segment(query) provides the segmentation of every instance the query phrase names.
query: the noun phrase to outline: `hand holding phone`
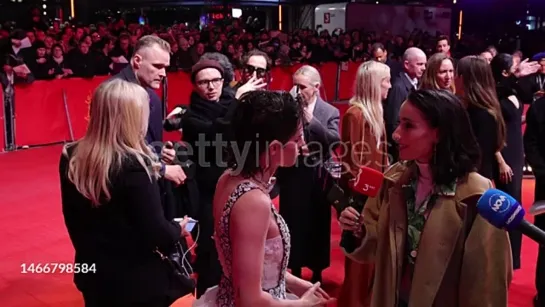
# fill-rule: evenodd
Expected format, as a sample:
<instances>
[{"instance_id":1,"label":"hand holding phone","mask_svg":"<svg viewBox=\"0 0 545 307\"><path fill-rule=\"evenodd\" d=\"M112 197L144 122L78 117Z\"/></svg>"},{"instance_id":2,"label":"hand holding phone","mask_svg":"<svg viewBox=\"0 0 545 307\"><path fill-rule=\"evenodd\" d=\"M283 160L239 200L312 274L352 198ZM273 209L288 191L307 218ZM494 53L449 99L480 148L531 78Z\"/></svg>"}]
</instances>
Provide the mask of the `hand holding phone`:
<instances>
[{"instance_id":1,"label":"hand holding phone","mask_svg":"<svg viewBox=\"0 0 545 307\"><path fill-rule=\"evenodd\" d=\"M179 223L183 230L182 232L184 235L189 235L190 231L191 232L198 221L186 216L187 217L181 218L174 218L174 221ZM187 234L184 234L184 232L187 232Z\"/></svg>"}]
</instances>

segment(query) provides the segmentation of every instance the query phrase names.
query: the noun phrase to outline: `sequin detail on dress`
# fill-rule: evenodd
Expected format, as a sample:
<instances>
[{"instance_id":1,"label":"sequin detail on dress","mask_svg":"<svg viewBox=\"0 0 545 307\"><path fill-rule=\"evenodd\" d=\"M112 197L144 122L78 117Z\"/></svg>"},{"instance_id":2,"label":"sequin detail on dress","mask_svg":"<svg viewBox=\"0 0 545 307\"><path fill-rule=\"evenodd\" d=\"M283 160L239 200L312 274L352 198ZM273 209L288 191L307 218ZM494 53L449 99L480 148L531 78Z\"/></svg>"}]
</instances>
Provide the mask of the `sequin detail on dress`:
<instances>
[{"instance_id":1,"label":"sequin detail on dress","mask_svg":"<svg viewBox=\"0 0 545 307\"><path fill-rule=\"evenodd\" d=\"M269 239L265 242L265 251L262 282L263 291L267 292L277 299L286 299L286 285L285 276L288 264L290 249L290 235L287 225L271 203L271 208L280 232L280 236ZM218 289L216 299L216 306L221 307L234 307L235 294L232 282L232 253L229 232L231 210L239 198L246 193L252 190L260 188L256 184L249 182L243 182L237 186L228 199L222 213L216 237L216 245L223 270L222 277Z\"/></svg>"}]
</instances>

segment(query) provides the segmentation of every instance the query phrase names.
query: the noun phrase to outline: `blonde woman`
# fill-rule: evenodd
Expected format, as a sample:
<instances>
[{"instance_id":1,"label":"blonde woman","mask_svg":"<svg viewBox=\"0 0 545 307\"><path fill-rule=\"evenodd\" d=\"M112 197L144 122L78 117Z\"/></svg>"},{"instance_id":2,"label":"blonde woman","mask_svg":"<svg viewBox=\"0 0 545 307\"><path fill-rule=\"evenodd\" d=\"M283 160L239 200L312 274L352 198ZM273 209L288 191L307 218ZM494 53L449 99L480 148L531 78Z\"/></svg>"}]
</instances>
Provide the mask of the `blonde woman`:
<instances>
[{"instance_id":1,"label":"blonde woman","mask_svg":"<svg viewBox=\"0 0 545 307\"><path fill-rule=\"evenodd\" d=\"M444 53L436 53L427 60L426 69L421 80L420 89L438 89L447 90L453 93L457 92L456 91L454 81L455 74L454 61L451 57Z\"/></svg>"},{"instance_id":2,"label":"blonde woman","mask_svg":"<svg viewBox=\"0 0 545 307\"><path fill-rule=\"evenodd\" d=\"M382 101L386 98L391 87L390 78L390 70L388 66L376 61L364 62L359 68L356 76L355 95L350 101L351 106L344 115L342 119L341 138L346 150L341 157L344 168L341 184L345 190L350 191L349 183L356 175L362 165L383 172L388 164L386 135L383 114ZM339 306L348 307L369 306L370 302L374 267L372 264L360 264L345 257L345 279L339 297ZM353 195L357 208L349 207L343 210L339 220L344 229L351 229L354 225L353 221L358 221L365 201L364 197L360 195ZM356 246L350 246L351 231L343 233L343 248L350 250Z\"/></svg>"},{"instance_id":3,"label":"blonde woman","mask_svg":"<svg viewBox=\"0 0 545 307\"><path fill-rule=\"evenodd\" d=\"M141 86L118 79L102 83L93 95L90 107L90 120L86 135L80 140L64 147L60 162L60 178L63 214L66 226L75 250L75 261L82 269L75 273L74 282L83 295L86 307L95 306L170 306L180 295L171 289L181 288L171 284L174 279L169 268L155 251L167 252L174 243L187 234L184 229L186 221L179 224L165 219L161 204L161 198L157 181L160 166L155 155L147 146L144 140L148 126L149 108L149 96Z\"/></svg>"}]
</instances>

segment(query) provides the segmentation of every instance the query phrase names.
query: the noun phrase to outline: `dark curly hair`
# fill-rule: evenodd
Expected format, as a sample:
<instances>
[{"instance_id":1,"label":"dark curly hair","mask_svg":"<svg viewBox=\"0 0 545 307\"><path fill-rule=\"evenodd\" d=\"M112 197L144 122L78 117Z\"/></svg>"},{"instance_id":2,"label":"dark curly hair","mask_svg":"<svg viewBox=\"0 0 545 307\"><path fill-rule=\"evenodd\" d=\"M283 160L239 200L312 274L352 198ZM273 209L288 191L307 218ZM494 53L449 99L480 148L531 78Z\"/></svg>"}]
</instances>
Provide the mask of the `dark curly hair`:
<instances>
[{"instance_id":1,"label":"dark curly hair","mask_svg":"<svg viewBox=\"0 0 545 307\"><path fill-rule=\"evenodd\" d=\"M430 162L434 183L447 185L458 179L463 178L469 173L477 170L480 160L480 149L472 129L469 118L464 106L458 98L450 92L445 90L427 89L423 89L411 92L407 100L410 103L421 112L431 128L438 130L438 142L436 145L436 151Z\"/></svg>"},{"instance_id":2,"label":"dark curly hair","mask_svg":"<svg viewBox=\"0 0 545 307\"><path fill-rule=\"evenodd\" d=\"M294 99L288 92L253 91L243 95L240 99L230 123L231 128L230 135L231 140L228 152L228 164L229 168L238 170L243 177L250 177L259 172L262 167L259 160L260 156L267 150L268 146L272 141L277 140L285 145L296 132L303 119L303 105L299 99ZM241 158L239 153L244 153L242 164L240 166L235 158ZM237 155L234 151L238 151Z\"/></svg>"}]
</instances>

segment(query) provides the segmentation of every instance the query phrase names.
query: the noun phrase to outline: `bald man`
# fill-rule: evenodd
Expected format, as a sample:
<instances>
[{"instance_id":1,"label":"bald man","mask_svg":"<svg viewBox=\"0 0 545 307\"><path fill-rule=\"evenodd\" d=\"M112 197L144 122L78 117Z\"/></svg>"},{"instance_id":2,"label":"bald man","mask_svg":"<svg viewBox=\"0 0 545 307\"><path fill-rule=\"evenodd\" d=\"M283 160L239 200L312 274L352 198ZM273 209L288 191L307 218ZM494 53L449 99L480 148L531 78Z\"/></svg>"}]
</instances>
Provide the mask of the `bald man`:
<instances>
[{"instance_id":1,"label":"bald man","mask_svg":"<svg viewBox=\"0 0 545 307\"><path fill-rule=\"evenodd\" d=\"M425 71L427 59L426 54L420 49L412 46L405 51L402 62L403 69L395 79L389 92L385 102L384 111L388 144L388 151L390 162L393 163L397 162L398 158L398 151L397 146L392 138L392 134L398 124L399 110L401 105L407 98L410 92L411 91L417 88L420 79Z\"/></svg>"}]
</instances>

